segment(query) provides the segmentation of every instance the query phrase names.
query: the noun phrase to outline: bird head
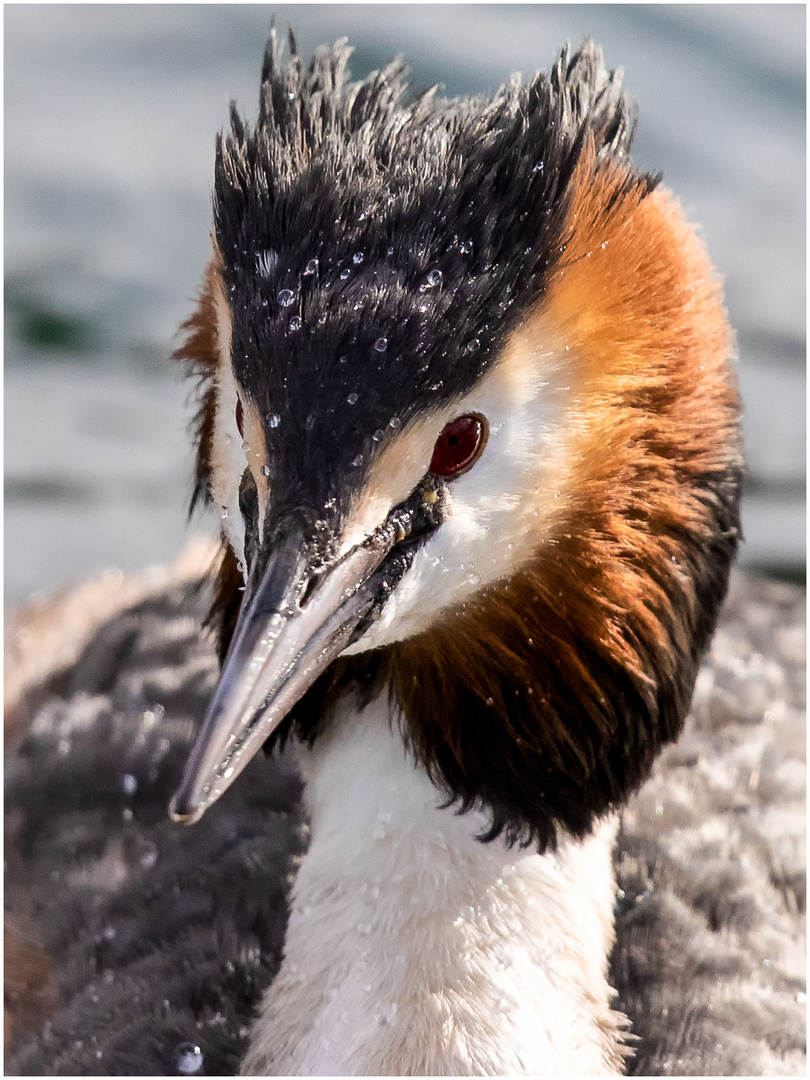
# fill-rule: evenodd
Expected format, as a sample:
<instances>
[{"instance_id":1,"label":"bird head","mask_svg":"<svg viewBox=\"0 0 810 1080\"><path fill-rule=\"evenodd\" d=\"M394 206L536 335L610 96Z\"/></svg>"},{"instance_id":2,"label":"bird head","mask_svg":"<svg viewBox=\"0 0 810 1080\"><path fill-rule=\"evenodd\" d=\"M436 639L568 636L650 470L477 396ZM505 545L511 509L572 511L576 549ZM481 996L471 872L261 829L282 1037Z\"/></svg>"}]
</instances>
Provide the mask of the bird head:
<instances>
[{"instance_id":1,"label":"bird head","mask_svg":"<svg viewBox=\"0 0 810 1080\"><path fill-rule=\"evenodd\" d=\"M258 122L248 127L235 112L216 149L214 253L179 355L201 379L196 490L219 508L225 545L214 605L223 662L222 676L172 809L175 819L192 822L228 787L256 751L294 731L312 741L329 718L330 695L388 688L407 742L451 803L489 812L487 835L547 848L561 829L579 836L645 778L660 744L676 736L687 710L699 659L713 628L737 542L740 463L737 398L728 366L733 346L717 282L700 242L656 177L635 171L628 157L635 113L591 43L525 84L515 77L490 100L408 96L401 62L349 84L345 43L321 50L304 71L292 40L286 67L274 35L265 55Z\"/></svg>"}]
</instances>

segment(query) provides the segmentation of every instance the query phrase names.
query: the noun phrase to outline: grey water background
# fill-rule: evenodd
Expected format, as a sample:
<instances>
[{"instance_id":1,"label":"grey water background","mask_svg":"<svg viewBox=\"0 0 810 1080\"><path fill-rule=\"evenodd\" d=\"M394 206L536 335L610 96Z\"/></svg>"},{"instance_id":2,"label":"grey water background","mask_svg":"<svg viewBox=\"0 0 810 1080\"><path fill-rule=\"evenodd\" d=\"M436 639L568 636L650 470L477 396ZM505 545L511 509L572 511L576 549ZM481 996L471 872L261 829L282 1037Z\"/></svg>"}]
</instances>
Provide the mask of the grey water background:
<instances>
[{"instance_id":1,"label":"grey water background","mask_svg":"<svg viewBox=\"0 0 810 1080\"><path fill-rule=\"evenodd\" d=\"M706 6L521 5L474 6L260 5L14 5L5 7L5 597L7 606L113 565L127 571L174 557L194 529L215 532L213 516L185 523L191 464L186 434L188 393L167 361L177 325L189 312L209 250L214 135L225 123L231 97L248 117L255 115L262 51L272 13L281 29L294 25L302 54L346 34L355 48L351 73L357 78L404 52L417 88L443 83L447 95L492 92L513 72L548 68L565 40L576 46L587 32L603 46L609 67L624 66L626 87L641 103L641 119L634 156L640 167L660 171L704 234L715 264L725 277L728 309L738 337L749 471L744 512L744 563L782 577L805 575L805 7L771 4Z\"/></svg>"}]
</instances>

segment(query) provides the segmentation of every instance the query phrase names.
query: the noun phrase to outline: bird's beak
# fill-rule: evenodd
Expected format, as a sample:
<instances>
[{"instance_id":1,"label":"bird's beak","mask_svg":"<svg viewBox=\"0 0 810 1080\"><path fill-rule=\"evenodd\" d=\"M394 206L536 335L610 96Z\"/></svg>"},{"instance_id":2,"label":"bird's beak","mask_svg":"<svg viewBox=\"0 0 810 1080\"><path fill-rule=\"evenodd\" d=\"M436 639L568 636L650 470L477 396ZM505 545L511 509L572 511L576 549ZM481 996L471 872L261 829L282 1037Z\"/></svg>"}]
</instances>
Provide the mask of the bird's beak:
<instances>
[{"instance_id":1,"label":"bird's beak","mask_svg":"<svg viewBox=\"0 0 810 1080\"><path fill-rule=\"evenodd\" d=\"M207 808L226 790L313 682L352 641L352 636L373 607L381 591L370 579L402 534L396 520L389 519L371 537L316 577L302 528L293 528L276 545L259 574L256 560L246 588L246 597L212 703L186 766L182 782L170 805L172 820L189 825L199 819Z\"/></svg>"}]
</instances>

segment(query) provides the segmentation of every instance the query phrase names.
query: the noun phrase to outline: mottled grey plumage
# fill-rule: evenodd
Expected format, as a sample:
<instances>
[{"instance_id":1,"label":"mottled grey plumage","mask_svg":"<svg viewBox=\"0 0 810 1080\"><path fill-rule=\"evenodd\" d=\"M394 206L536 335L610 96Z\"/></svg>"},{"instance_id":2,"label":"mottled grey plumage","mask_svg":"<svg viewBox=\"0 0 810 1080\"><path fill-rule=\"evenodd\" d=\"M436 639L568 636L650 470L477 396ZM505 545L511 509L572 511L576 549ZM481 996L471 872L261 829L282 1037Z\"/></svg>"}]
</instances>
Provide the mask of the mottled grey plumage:
<instances>
[{"instance_id":1,"label":"mottled grey plumage","mask_svg":"<svg viewBox=\"0 0 810 1080\"><path fill-rule=\"evenodd\" d=\"M198 632L205 603L191 585L169 588L101 624L77 663L49 682L49 693L8 767L7 905L13 913L29 909L29 933L50 948L62 1005L42 1029L18 1036L6 1069L11 1074L162 1074L175 1072L182 1043L196 1044L204 1054L200 1074L233 1073L245 1048L244 1026L278 966L284 934L288 880L307 841L296 777L283 761L255 760L235 787L191 831L169 824L164 812L216 677L214 649ZM637 1075L804 1073L804 851L803 828L804 592L739 576L698 684L693 710L680 743L664 752L651 779L625 810L615 861L619 884L611 978L639 1041L628 1069Z\"/></svg>"}]
</instances>

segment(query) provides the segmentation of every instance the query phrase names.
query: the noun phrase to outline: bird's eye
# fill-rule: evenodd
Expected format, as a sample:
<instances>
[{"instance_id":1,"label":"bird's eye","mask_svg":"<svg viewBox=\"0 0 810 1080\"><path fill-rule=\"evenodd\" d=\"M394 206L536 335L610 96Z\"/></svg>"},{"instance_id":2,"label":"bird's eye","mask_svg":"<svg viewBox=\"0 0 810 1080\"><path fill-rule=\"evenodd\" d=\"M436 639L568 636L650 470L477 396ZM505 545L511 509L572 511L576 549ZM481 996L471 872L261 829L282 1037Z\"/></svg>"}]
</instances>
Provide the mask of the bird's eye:
<instances>
[{"instance_id":1,"label":"bird's eye","mask_svg":"<svg viewBox=\"0 0 810 1080\"><path fill-rule=\"evenodd\" d=\"M236 423L240 437L244 438L244 409L241 400L237 399L235 414Z\"/></svg>"},{"instance_id":2,"label":"bird's eye","mask_svg":"<svg viewBox=\"0 0 810 1080\"><path fill-rule=\"evenodd\" d=\"M488 428L485 418L477 415L464 415L453 420L444 427L435 444L429 470L437 476L450 479L457 477L469 469L479 457L487 441Z\"/></svg>"}]
</instances>

